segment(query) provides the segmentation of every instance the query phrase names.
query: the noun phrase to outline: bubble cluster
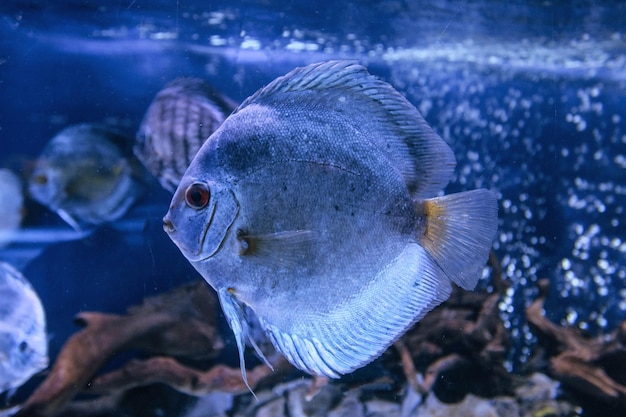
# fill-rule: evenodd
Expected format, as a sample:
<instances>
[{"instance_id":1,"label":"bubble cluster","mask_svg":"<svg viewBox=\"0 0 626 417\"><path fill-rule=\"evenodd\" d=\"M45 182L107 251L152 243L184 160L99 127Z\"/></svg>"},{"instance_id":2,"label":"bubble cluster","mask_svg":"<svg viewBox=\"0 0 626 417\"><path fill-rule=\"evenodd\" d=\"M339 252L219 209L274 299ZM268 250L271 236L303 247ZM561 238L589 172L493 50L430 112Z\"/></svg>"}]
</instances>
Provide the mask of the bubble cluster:
<instances>
[{"instance_id":1,"label":"bubble cluster","mask_svg":"<svg viewBox=\"0 0 626 417\"><path fill-rule=\"evenodd\" d=\"M546 305L546 314L554 321L592 331L608 331L626 316L626 291L622 291L626 276L624 209L626 205L626 156L626 126L620 114L626 99L623 94L626 75L623 65L607 79L593 76L595 63L582 61L576 64L568 60L583 56L563 51L552 51L550 56L532 53L515 60L513 47L496 62L472 47L463 53L437 52L434 58L415 52L393 55L390 78L424 114L426 118L454 149L458 164L448 192L486 186L497 191L500 204L500 222L494 248L500 259L505 280L510 286L499 305L505 324L516 343L511 364L524 362L529 356L534 339L522 313L537 295L536 280L549 277L552 289ZM619 58L601 54L604 61Z\"/></svg>"}]
</instances>

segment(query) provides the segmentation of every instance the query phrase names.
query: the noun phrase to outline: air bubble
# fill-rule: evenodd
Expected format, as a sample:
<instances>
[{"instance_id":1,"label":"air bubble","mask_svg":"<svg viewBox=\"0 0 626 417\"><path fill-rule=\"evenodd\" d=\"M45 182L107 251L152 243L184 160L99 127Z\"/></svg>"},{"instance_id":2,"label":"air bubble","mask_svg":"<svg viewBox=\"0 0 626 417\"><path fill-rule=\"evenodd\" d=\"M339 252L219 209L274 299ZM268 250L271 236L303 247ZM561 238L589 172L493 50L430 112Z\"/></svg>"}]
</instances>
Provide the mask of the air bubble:
<instances>
[{"instance_id":1,"label":"air bubble","mask_svg":"<svg viewBox=\"0 0 626 417\"><path fill-rule=\"evenodd\" d=\"M573 325L576 321L578 318L578 313L575 311L571 311L567 313L566 320L569 325Z\"/></svg>"},{"instance_id":2,"label":"air bubble","mask_svg":"<svg viewBox=\"0 0 626 417\"><path fill-rule=\"evenodd\" d=\"M563 258L561 262L561 265L562 269L567 270L569 270L571 267L571 263L569 259L565 258Z\"/></svg>"}]
</instances>

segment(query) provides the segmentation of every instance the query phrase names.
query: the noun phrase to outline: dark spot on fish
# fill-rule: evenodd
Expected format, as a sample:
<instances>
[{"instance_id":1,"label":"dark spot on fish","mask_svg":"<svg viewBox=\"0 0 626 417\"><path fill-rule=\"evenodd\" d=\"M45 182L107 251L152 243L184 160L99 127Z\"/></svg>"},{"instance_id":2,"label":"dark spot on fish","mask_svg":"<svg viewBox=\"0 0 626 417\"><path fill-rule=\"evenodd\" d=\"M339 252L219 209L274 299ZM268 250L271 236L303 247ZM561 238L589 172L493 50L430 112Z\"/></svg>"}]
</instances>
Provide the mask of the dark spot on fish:
<instances>
[{"instance_id":1,"label":"dark spot on fish","mask_svg":"<svg viewBox=\"0 0 626 417\"><path fill-rule=\"evenodd\" d=\"M334 205L334 209L337 211L339 211L340 207L338 205Z\"/></svg>"},{"instance_id":2,"label":"dark spot on fish","mask_svg":"<svg viewBox=\"0 0 626 417\"><path fill-rule=\"evenodd\" d=\"M33 182L37 184L43 185L47 184L48 180L47 176L45 175L37 175L33 178Z\"/></svg>"}]
</instances>

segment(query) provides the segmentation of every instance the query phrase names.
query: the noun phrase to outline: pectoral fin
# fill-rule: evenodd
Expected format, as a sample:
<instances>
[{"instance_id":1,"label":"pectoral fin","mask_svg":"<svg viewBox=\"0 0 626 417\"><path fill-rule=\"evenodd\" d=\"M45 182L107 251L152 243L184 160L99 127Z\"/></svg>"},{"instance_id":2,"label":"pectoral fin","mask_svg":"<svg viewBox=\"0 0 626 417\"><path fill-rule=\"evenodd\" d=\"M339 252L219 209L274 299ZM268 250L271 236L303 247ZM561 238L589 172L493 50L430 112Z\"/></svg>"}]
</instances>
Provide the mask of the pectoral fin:
<instances>
[{"instance_id":1,"label":"pectoral fin","mask_svg":"<svg viewBox=\"0 0 626 417\"><path fill-rule=\"evenodd\" d=\"M317 234L309 230L297 230L280 232L268 234L250 234L242 230L238 230L237 237L240 246L239 255L253 258L259 262L285 268L292 268L305 261L310 254L313 246L317 239Z\"/></svg>"}]
</instances>

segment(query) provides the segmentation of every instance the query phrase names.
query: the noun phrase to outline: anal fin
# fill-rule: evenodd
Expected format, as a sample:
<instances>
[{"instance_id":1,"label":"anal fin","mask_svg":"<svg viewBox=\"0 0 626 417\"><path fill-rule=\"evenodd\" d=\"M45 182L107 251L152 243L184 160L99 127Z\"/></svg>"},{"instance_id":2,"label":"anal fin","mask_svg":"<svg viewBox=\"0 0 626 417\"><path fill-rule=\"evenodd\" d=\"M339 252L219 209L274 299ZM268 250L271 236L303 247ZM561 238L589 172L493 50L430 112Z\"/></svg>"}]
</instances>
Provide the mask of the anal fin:
<instances>
[{"instance_id":1,"label":"anal fin","mask_svg":"<svg viewBox=\"0 0 626 417\"><path fill-rule=\"evenodd\" d=\"M282 353L294 366L311 374L337 378L367 364L382 354L404 332L436 306L448 298L451 292L450 281L422 246L412 241L388 265L377 272L370 284L357 294L334 306L330 311L306 316L306 320L302 320L303 309L276 312L267 317L259 316L259 320L278 351Z\"/></svg>"}]
</instances>

